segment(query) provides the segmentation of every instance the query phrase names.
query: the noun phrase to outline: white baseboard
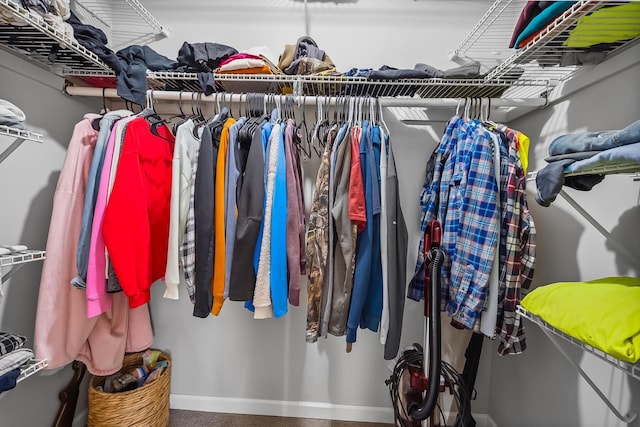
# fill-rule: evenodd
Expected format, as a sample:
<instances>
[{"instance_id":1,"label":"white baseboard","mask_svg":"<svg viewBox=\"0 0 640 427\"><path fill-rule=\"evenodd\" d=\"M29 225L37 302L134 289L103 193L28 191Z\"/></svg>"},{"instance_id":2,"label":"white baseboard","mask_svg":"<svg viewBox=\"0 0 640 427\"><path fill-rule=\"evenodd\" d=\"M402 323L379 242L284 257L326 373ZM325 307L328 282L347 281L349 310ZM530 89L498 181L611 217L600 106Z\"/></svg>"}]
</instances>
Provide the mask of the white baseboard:
<instances>
[{"instance_id":1,"label":"white baseboard","mask_svg":"<svg viewBox=\"0 0 640 427\"><path fill-rule=\"evenodd\" d=\"M170 394L170 405L171 409L191 410L209 412L229 413L307 418L371 422L380 422L393 423L393 413L391 408L384 408L334 404L319 402L306 402L235 398Z\"/></svg>"},{"instance_id":2,"label":"white baseboard","mask_svg":"<svg viewBox=\"0 0 640 427\"><path fill-rule=\"evenodd\" d=\"M389 407L384 408L349 405L343 405L319 402L304 402L220 397L171 394L170 399L170 405L171 409L187 410L209 412L227 413L308 418L351 421L393 423L393 410ZM473 414L478 427L498 427L488 414Z\"/></svg>"}]
</instances>

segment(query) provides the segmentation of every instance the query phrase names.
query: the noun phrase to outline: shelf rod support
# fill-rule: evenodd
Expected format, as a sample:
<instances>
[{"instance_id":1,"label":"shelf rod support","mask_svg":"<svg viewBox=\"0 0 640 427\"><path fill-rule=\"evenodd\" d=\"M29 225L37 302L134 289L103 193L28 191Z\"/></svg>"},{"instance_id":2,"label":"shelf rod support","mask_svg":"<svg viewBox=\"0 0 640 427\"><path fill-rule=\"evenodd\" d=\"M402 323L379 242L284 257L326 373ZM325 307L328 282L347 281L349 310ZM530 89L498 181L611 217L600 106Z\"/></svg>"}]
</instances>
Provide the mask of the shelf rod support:
<instances>
[{"instance_id":1,"label":"shelf rod support","mask_svg":"<svg viewBox=\"0 0 640 427\"><path fill-rule=\"evenodd\" d=\"M25 140L24 138L16 138L14 142L3 151L0 154L0 163L1 163L21 145Z\"/></svg>"},{"instance_id":2,"label":"shelf rod support","mask_svg":"<svg viewBox=\"0 0 640 427\"><path fill-rule=\"evenodd\" d=\"M605 228L592 216L574 199L562 188L558 194L562 197L598 231L610 242L615 246L617 250L629 260L640 272L640 261L634 256L612 236L610 232Z\"/></svg>"},{"instance_id":3,"label":"shelf rod support","mask_svg":"<svg viewBox=\"0 0 640 427\"><path fill-rule=\"evenodd\" d=\"M545 328L541 328L544 333L565 358L578 372L581 376L596 393L600 398L615 415L619 419L625 423L629 424L635 420L638 414L634 410L625 415L621 414L583 369L572 359L557 341L550 331Z\"/></svg>"}]
</instances>

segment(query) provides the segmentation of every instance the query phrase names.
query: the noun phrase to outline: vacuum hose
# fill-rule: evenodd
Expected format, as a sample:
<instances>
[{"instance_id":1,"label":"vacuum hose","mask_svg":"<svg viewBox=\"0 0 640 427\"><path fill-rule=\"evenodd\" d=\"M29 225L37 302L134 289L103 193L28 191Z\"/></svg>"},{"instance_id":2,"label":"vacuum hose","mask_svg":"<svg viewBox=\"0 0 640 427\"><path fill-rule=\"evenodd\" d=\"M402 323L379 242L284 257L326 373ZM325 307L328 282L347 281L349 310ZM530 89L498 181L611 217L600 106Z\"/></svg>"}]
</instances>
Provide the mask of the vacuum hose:
<instances>
[{"instance_id":1,"label":"vacuum hose","mask_svg":"<svg viewBox=\"0 0 640 427\"><path fill-rule=\"evenodd\" d=\"M425 397L420 405L413 403L409 405L408 410L410 415L413 419L422 421L431 416L437 402L439 392L441 365L441 333L440 310L440 289L441 285L440 274L441 269L444 259L444 252L438 248L432 248L429 253L429 257L431 261L429 268L430 285L430 289L425 289L425 293L430 292L428 295L430 308L427 319L429 353L428 382L428 386Z\"/></svg>"}]
</instances>

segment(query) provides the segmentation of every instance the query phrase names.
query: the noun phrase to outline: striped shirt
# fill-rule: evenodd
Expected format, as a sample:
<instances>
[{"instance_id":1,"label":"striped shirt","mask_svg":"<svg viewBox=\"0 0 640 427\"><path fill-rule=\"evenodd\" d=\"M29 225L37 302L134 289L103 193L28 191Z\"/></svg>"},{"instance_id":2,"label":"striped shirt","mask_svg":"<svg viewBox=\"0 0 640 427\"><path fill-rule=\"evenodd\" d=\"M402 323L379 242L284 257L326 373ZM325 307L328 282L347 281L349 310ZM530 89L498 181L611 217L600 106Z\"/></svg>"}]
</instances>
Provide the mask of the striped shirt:
<instances>
[{"instance_id":1,"label":"striped shirt","mask_svg":"<svg viewBox=\"0 0 640 427\"><path fill-rule=\"evenodd\" d=\"M510 141L506 180L502 184L501 192L502 198L502 214L500 252L500 263L501 267L499 301L501 301L498 312L496 331L500 340L498 351L500 355L521 353L526 349L525 332L519 316L516 313L516 308L521 299L521 288L528 289L533 278L535 259L535 226L527 205L526 194L526 175L520 159L519 147L519 137L517 132L502 126L499 129L506 133Z\"/></svg>"}]
</instances>

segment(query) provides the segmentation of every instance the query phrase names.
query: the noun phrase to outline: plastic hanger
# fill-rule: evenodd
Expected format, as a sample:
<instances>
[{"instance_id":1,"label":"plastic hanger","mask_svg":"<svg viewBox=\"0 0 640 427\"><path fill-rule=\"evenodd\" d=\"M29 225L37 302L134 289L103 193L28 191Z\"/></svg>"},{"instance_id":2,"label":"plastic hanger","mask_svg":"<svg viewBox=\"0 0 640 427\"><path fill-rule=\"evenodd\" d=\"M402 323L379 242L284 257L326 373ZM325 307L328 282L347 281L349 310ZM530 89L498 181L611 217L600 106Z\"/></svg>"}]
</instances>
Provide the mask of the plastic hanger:
<instances>
[{"instance_id":1,"label":"plastic hanger","mask_svg":"<svg viewBox=\"0 0 640 427\"><path fill-rule=\"evenodd\" d=\"M91 121L91 125L94 130L99 131L100 129L100 125L103 115L108 111L106 107L105 93L106 89L107 88L103 88L102 93L103 107L100 113L99 112L100 116L96 118Z\"/></svg>"},{"instance_id":2,"label":"plastic hanger","mask_svg":"<svg viewBox=\"0 0 640 427\"><path fill-rule=\"evenodd\" d=\"M323 104L319 97L316 97L316 121L309 138L311 142L311 147L318 157L321 157L322 153L322 149L320 145L321 144L319 131L322 124L323 118Z\"/></svg>"},{"instance_id":3,"label":"plastic hanger","mask_svg":"<svg viewBox=\"0 0 640 427\"><path fill-rule=\"evenodd\" d=\"M487 127L491 128L495 128L498 124L490 120L491 104L491 98L482 98L482 101L484 101L484 105L483 109L484 113L483 124Z\"/></svg>"},{"instance_id":4,"label":"plastic hanger","mask_svg":"<svg viewBox=\"0 0 640 427\"><path fill-rule=\"evenodd\" d=\"M174 135L178 132L177 131L178 127L186 122L188 118L187 117L183 110L182 105L182 95L183 91L181 90L179 94L178 107L179 105L179 114L166 119L167 123L173 119L179 118L182 119L176 122L172 125L172 131Z\"/></svg>"},{"instance_id":5,"label":"plastic hanger","mask_svg":"<svg viewBox=\"0 0 640 427\"><path fill-rule=\"evenodd\" d=\"M471 98L467 97L466 99L465 97L465 103L463 117L464 120L469 120L470 116L471 102Z\"/></svg>"},{"instance_id":6,"label":"plastic hanger","mask_svg":"<svg viewBox=\"0 0 640 427\"><path fill-rule=\"evenodd\" d=\"M247 119L242 127L238 130L238 142L243 149L248 150L252 142L256 130L260 128L262 124L268 120L268 116L262 112L264 95L252 93L246 94L245 107L245 111Z\"/></svg>"},{"instance_id":7,"label":"plastic hanger","mask_svg":"<svg viewBox=\"0 0 640 427\"><path fill-rule=\"evenodd\" d=\"M382 106L379 98L376 98L376 101L378 109L378 114L379 120L383 128L385 135L389 136L390 134L389 130L384 120Z\"/></svg>"},{"instance_id":8,"label":"plastic hanger","mask_svg":"<svg viewBox=\"0 0 640 427\"><path fill-rule=\"evenodd\" d=\"M307 160L311 158L312 151L310 143L308 127L306 121L306 95L303 95L302 108L302 121L297 124L295 134L299 134L301 137L293 140L296 141L299 148Z\"/></svg>"},{"instance_id":9,"label":"plastic hanger","mask_svg":"<svg viewBox=\"0 0 640 427\"><path fill-rule=\"evenodd\" d=\"M159 115L155 109L155 101L153 95L153 90L149 90L147 94L147 108L153 110L153 113L145 118L150 122L150 132L154 135L169 142L174 142L173 140L162 135L160 133L158 129L161 126L165 126L165 121L161 119Z\"/></svg>"}]
</instances>

